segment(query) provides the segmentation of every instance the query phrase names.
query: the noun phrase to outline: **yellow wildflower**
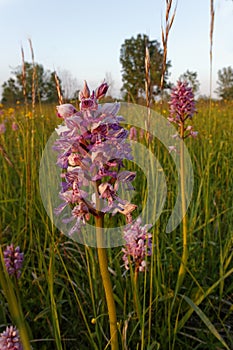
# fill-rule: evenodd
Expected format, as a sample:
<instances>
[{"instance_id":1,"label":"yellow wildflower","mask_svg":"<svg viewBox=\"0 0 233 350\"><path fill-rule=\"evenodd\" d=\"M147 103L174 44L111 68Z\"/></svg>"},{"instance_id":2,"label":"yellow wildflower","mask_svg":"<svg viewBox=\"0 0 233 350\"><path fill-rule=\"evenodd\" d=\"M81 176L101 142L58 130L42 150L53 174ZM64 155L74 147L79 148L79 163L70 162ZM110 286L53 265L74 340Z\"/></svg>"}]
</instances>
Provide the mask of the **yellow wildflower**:
<instances>
[{"instance_id":1,"label":"yellow wildflower","mask_svg":"<svg viewBox=\"0 0 233 350\"><path fill-rule=\"evenodd\" d=\"M15 112L14 108L10 108L12 107L8 108L7 113L9 115L15 114L13 113Z\"/></svg>"},{"instance_id":2,"label":"yellow wildflower","mask_svg":"<svg viewBox=\"0 0 233 350\"><path fill-rule=\"evenodd\" d=\"M32 118L32 112L30 111L28 112L27 112L25 116L30 119Z\"/></svg>"}]
</instances>

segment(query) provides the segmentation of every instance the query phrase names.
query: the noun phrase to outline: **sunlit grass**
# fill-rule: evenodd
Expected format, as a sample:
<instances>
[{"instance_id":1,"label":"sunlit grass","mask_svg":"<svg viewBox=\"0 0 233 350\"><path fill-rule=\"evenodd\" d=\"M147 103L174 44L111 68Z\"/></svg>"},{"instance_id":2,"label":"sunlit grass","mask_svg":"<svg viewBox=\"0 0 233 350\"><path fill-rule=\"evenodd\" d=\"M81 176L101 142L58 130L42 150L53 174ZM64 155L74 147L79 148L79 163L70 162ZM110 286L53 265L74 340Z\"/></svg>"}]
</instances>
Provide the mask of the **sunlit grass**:
<instances>
[{"instance_id":1,"label":"sunlit grass","mask_svg":"<svg viewBox=\"0 0 233 350\"><path fill-rule=\"evenodd\" d=\"M147 272L139 275L136 285L133 270L125 272L122 257L121 247L108 250L109 266L116 304L120 345L121 349L215 349L232 348L232 318L233 286L232 282L233 262L233 210L232 206L233 190L233 155L232 134L233 126L232 103L215 101L209 116L209 102L200 102L197 107L198 111L192 122L199 133L198 138L185 141L192 159L194 174L194 190L191 204L188 210L189 260L187 272L178 295L175 299L174 292L182 251L181 231L180 227L167 235L165 228L177 195L176 175L173 170L173 164L167 151L155 139L151 146L164 170L167 182L168 193L165 207L160 218L152 230L153 234L153 251ZM19 106L1 109L0 123L5 122L6 131L0 135L0 209L1 213L0 228L0 237L2 247L12 242L20 246L25 254L25 260L19 284L23 312L31 331L33 349L107 349L109 336L107 324L108 318L103 287L101 282L96 249L82 246L70 240L55 228L49 220L41 201L39 187L39 166L44 147L49 137L60 121L55 114L55 106L42 106L32 114ZM11 324L11 317L4 297L1 293L0 302L0 333L6 324ZM146 179L139 175L134 182L136 189L135 199L138 206L142 206L142 194L146 193ZM165 105L162 109L162 115L167 116L167 109ZM18 125L18 130L12 130L13 121ZM137 290L135 299L135 288L137 284Z\"/></svg>"}]
</instances>

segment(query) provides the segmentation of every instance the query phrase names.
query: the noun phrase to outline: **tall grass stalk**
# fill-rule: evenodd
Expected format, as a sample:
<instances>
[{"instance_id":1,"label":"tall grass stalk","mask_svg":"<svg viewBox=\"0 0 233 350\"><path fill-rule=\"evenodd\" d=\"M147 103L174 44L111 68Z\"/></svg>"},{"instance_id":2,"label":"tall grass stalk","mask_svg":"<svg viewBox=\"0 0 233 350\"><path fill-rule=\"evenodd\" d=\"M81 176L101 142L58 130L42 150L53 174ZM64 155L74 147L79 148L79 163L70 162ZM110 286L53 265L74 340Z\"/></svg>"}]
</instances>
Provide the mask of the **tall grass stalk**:
<instances>
[{"instance_id":1,"label":"tall grass stalk","mask_svg":"<svg viewBox=\"0 0 233 350\"><path fill-rule=\"evenodd\" d=\"M69 270L65 263L63 258L61 254L58 249L57 253L64 269L67 279L70 285L79 309L83 318L87 332L88 339L91 345L94 350L98 350L98 348L93 338L93 335L89 326L88 320L85 314L83 306L81 301L79 295L76 290L74 281L71 278Z\"/></svg>"},{"instance_id":2,"label":"tall grass stalk","mask_svg":"<svg viewBox=\"0 0 233 350\"><path fill-rule=\"evenodd\" d=\"M28 111L28 107L27 90L27 79L26 74L25 59L24 50L22 46L21 49L22 65L22 79L23 95L24 99L25 113L29 112Z\"/></svg>"},{"instance_id":3,"label":"tall grass stalk","mask_svg":"<svg viewBox=\"0 0 233 350\"><path fill-rule=\"evenodd\" d=\"M194 141L189 138L185 140L192 160L195 179L193 196L188 213L188 231L192 233L189 240L188 265L183 286L172 305L180 256L179 249L181 240L176 231L172 234L165 234L166 223L175 199L177 179L173 172L173 164L168 153L160 146L152 140L151 147L168 177L167 200L163 211L153 230L153 250L145 282L143 275L139 278L139 296L142 313L142 323L135 317L135 309L133 300L131 275L123 273L121 247L112 249L108 252L109 266L113 272L110 277L114 287L114 298L117 308L117 318L119 322L119 348L128 349L141 349L141 331L144 335L144 348L160 350L224 348L198 315L196 310L180 294L187 296L204 313L224 339L230 349L233 345L231 333L227 330L231 325L233 287L231 281L233 274L232 234L233 230L232 189L233 170L232 161L232 132L233 126L232 103L213 102L210 135L208 129L209 102L199 101L197 105L199 118L193 118L193 124L199 131L198 141ZM7 244L10 240L24 247L25 259L19 284L20 299L25 317L30 326L34 338L33 349L48 350L56 347L50 296L53 291L59 324L61 340L64 350L102 349L106 346L105 334L107 316L103 316L105 294L98 276L97 252L93 249L80 246L82 253L79 252L79 245L55 230L50 222L41 202L38 183L38 164L46 142L58 123L54 113L54 105L43 105L43 116L37 115L35 126L35 138L32 176L35 186L31 204L31 234L25 224L26 207L25 194L25 181L27 152L26 126L32 121L26 117L23 109L17 109L14 116L20 128L14 133L7 123L7 133L1 136L1 142L14 167L10 167L4 156L0 156L1 171L0 176L0 207L1 211L0 230L2 244ZM143 207L147 202L140 199L147 196L145 175L135 178L136 196L135 203ZM0 317L1 325L7 325L11 317L8 311L8 306L2 293L1 298ZM50 265L53 275L53 288L49 285L47 272ZM209 175L209 195L206 199L207 179ZM53 181L53 174L48 174L49 181ZM95 324L91 323L92 317L97 319ZM152 177L156 177L155 169Z\"/></svg>"},{"instance_id":4,"label":"tall grass stalk","mask_svg":"<svg viewBox=\"0 0 233 350\"><path fill-rule=\"evenodd\" d=\"M28 228L32 233L31 216L31 202L33 197L32 190L32 180L31 176L32 172L32 162L31 160L32 150L31 148L33 140L32 133L32 125L29 116L28 102L27 95L27 85L26 68L25 63L24 52L23 47L21 47L22 59L22 74L21 78L22 78L23 93L24 99L25 115L27 116L26 121L27 119L25 134L26 141L25 142L27 146L25 149L25 153L26 173L25 171L26 183L25 187L26 189L26 207L25 224L26 228Z\"/></svg>"},{"instance_id":5,"label":"tall grass stalk","mask_svg":"<svg viewBox=\"0 0 233 350\"><path fill-rule=\"evenodd\" d=\"M32 92L31 90L32 96L32 112L33 116L35 112L36 98L36 69L34 56L34 52L32 42L30 38L28 39L31 52L32 64L33 71L32 74Z\"/></svg>"},{"instance_id":6,"label":"tall grass stalk","mask_svg":"<svg viewBox=\"0 0 233 350\"><path fill-rule=\"evenodd\" d=\"M35 57L33 48L32 41L31 39L28 39L31 53L32 65L32 86L31 90L32 100L31 108L32 108L31 114L32 116L29 131L29 138L31 138L26 141L30 142L30 149L28 152L28 160L31 164L30 174L31 176L31 182L30 189L31 193L30 196L31 198L36 195L35 194L35 186L34 182L32 178L32 174L36 174L37 169L32 168L36 166L36 162L32 162L32 158L35 152L35 131L36 105L36 93L37 83L36 85L37 75L35 61ZM30 215L31 218L31 212L29 215ZM40 102L40 98L39 96L39 100ZM41 106L40 104L40 108L41 110ZM31 203L29 203L30 207Z\"/></svg>"},{"instance_id":7,"label":"tall grass stalk","mask_svg":"<svg viewBox=\"0 0 233 350\"><path fill-rule=\"evenodd\" d=\"M172 14L171 15L171 11L173 0L166 0L166 5L165 24L165 31L163 27L161 27L162 36L163 52L163 58L162 71L161 73L160 88L162 92L164 88L165 74L166 72L167 58L168 40L170 31L173 24L176 12L176 9L177 3L174 10Z\"/></svg>"},{"instance_id":8,"label":"tall grass stalk","mask_svg":"<svg viewBox=\"0 0 233 350\"><path fill-rule=\"evenodd\" d=\"M58 316L56 300L54 294L54 285L55 269L54 265L55 253L55 248L53 238L50 247L50 254L48 270L46 271L48 284L49 294L50 295L51 311L52 317L53 329L56 345L57 350L62 350L61 336L60 332L60 328Z\"/></svg>"},{"instance_id":9,"label":"tall grass stalk","mask_svg":"<svg viewBox=\"0 0 233 350\"><path fill-rule=\"evenodd\" d=\"M59 79L56 72L55 71L54 75L56 86L58 96L58 100L60 105L63 104L63 98L60 85Z\"/></svg>"},{"instance_id":10,"label":"tall grass stalk","mask_svg":"<svg viewBox=\"0 0 233 350\"><path fill-rule=\"evenodd\" d=\"M151 88L150 69L150 56L148 47L146 42L145 55L145 90L146 98L147 116L146 124L145 126L147 131L146 136L148 145L149 143L149 134L150 122L151 112L150 108L151 100Z\"/></svg>"},{"instance_id":11,"label":"tall grass stalk","mask_svg":"<svg viewBox=\"0 0 233 350\"><path fill-rule=\"evenodd\" d=\"M209 107L209 117L211 116L212 100L212 92L213 74L213 41L214 23L215 15L214 4L214 0L210 0L210 49L209 53L210 69L210 76L209 80L210 86Z\"/></svg>"}]
</instances>

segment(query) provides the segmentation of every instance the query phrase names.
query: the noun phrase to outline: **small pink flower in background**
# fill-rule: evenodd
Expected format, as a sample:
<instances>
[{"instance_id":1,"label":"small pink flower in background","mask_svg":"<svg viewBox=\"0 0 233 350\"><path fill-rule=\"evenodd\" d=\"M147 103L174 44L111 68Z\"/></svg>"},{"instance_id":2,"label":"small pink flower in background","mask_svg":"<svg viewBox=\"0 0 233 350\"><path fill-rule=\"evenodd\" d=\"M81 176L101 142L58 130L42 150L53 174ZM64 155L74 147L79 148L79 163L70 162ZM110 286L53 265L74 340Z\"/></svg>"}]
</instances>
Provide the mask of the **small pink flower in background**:
<instances>
[{"instance_id":1,"label":"small pink flower in background","mask_svg":"<svg viewBox=\"0 0 233 350\"><path fill-rule=\"evenodd\" d=\"M0 102L0 116L3 116L4 114L3 106Z\"/></svg>"},{"instance_id":2,"label":"small pink flower in background","mask_svg":"<svg viewBox=\"0 0 233 350\"><path fill-rule=\"evenodd\" d=\"M171 95L171 99L169 103L170 107L170 114L169 121L173 121L178 123L178 125L180 121L184 121L188 118L192 118L192 117L196 111L194 97L194 95L192 91L192 88L188 86L188 84L185 80L184 82L178 81L176 86L172 89ZM173 118L173 120L170 119Z\"/></svg>"},{"instance_id":3,"label":"small pink flower in background","mask_svg":"<svg viewBox=\"0 0 233 350\"><path fill-rule=\"evenodd\" d=\"M177 152L176 146L169 146L168 149L169 149L169 153L174 152L172 151Z\"/></svg>"},{"instance_id":4,"label":"small pink flower in background","mask_svg":"<svg viewBox=\"0 0 233 350\"><path fill-rule=\"evenodd\" d=\"M135 127L134 126L130 128L129 135L130 140L136 141L137 139L137 131Z\"/></svg>"},{"instance_id":5,"label":"small pink flower in background","mask_svg":"<svg viewBox=\"0 0 233 350\"><path fill-rule=\"evenodd\" d=\"M15 122L13 122L11 126L13 131L17 131L19 128L17 123Z\"/></svg>"},{"instance_id":6,"label":"small pink flower in background","mask_svg":"<svg viewBox=\"0 0 233 350\"><path fill-rule=\"evenodd\" d=\"M198 132L197 131L193 131L193 126L190 125L185 128L186 133L188 131L189 132L186 136L186 137L190 136L194 138L196 138L198 134Z\"/></svg>"},{"instance_id":7,"label":"small pink flower in background","mask_svg":"<svg viewBox=\"0 0 233 350\"><path fill-rule=\"evenodd\" d=\"M140 139L142 140L144 138L145 134L145 133L144 129L140 129L139 134Z\"/></svg>"},{"instance_id":8,"label":"small pink flower in background","mask_svg":"<svg viewBox=\"0 0 233 350\"><path fill-rule=\"evenodd\" d=\"M187 119L191 119L196 111L194 96L191 86L190 88L185 80L184 82L178 81L176 86L172 90L171 95L171 99L169 103L170 107L170 114L168 118L167 118L169 122L177 124L180 128L183 124L183 129L182 138L193 137L197 137L198 132L193 131L193 126L189 125L185 127L184 126ZM179 133L178 133L172 136L174 137L172 138L179 137Z\"/></svg>"},{"instance_id":9,"label":"small pink flower in background","mask_svg":"<svg viewBox=\"0 0 233 350\"><path fill-rule=\"evenodd\" d=\"M4 122L2 123L0 123L0 134L4 134L6 131L6 127Z\"/></svg>"},{"instance_id":10,"label":"small pink flower in background","mask_svg":"<svg viewBox=\"0 0 233 350\"><path fill-rule=\"evenodd\" d=\"M6 269L9 275L15 275L17 279L18 278L20 277L21 273L22 263L23 265L24 254L20 252L20 250L19 246L16 247L16 249L12 243L10 244L12 245L7 246L3 253Z\"/></svg>"},{"instance_id":11,"label":"small pink flower in background","mask_svg":"<svg viewBox=\"0 0 233 350\"><path fill-rule=\"evenodd\" d=\"M11 325L12 326L8 326L5 331L0 334L0 349L3 350L23 350L23 348L22 344L20 340L19 333L17 329Z\"/></svg>"},{"instance_id":12,"label":"small pink flower in background","mask_svg":"<svg viewBox=\"0 0 233 350\"><path fill-rule=\"evenodd\" d=\"M196 138L198 136L198 132L196 131L191 131L189 136L194 137L192 138Z\"/></svg>"},{"instance_id":13,"label":"small pink flower in background","mask_svg":"<svg viewBox=\"0 0 233 350\"><path fill-rule=\"evenodd\" d=\"M128 270L130 261L132 261L135 266L136 271L140 271L141 272L145 271L146 265L146 256L151 256L152 252L152 235L147 231L153 226L149 224L141 226L141 219L139 216L135 221L129 224L124 231L124 237L126 243L122 249L123 254L124 253L123 257L124 263L126 270Z\"/></svg>"}]
</instances>

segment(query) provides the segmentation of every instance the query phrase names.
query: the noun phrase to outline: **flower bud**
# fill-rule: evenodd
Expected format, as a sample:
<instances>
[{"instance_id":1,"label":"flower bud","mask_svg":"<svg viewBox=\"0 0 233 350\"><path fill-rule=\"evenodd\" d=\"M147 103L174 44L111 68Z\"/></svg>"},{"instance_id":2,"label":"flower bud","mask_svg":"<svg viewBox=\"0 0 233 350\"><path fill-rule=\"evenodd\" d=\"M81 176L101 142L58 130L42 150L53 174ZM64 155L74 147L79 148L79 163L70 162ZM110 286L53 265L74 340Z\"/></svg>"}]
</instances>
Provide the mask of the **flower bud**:
<instances>
[{"instance_id":1,"label":"flower bud","mask_svg":"<svg viewBox=\"0 0 233 350\"><path fill-rule=\"evenodd\" d=\"M60 105L56 107L57 111L57 115L60 119L61 118L65 119L71 116L77 112L77 111L73 105L71 104L63 104L61 105Z\"/></svg>"},{"instance_id":2,"label":"flower bud","mask_svg":"<svg viewBox=\"0 0 233 350\"><path fill-rule=\"evenodd\" d=\"M90 91L88 86L86 80L84 82L84 86L82 91L80 91L79 96L79 100L86 99L90 97Z\"/></svg>"},{"instance_id":3,"label":"flower bud","mask_svg":"<svg viewBox=\"0 0 233 350\"><path fill-rule=\"evenodd\" d=\"M109 87L107 83L103 83L96 89L95 93L96 95L96 99L100 99L104 97L106 94Z\"/></svg>"}]
</instances>

